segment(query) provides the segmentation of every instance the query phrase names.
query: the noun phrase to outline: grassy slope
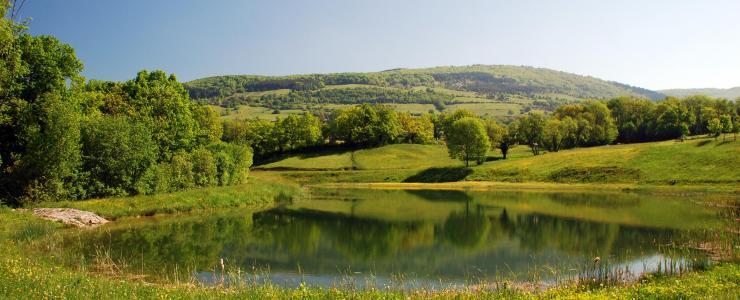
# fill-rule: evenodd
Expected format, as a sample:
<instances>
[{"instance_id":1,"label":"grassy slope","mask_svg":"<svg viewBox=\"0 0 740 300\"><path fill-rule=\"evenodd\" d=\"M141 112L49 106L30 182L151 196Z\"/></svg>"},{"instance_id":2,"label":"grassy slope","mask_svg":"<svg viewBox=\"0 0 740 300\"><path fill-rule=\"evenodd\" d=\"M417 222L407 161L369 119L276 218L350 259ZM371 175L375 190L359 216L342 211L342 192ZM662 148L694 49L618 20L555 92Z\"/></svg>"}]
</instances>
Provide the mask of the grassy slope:
<instances>
[{"instance_id":1,"label":"grassy slope","mask_svg":"<svg viewBox=\"0 0 740 300\"><path fill-rule=\"evenodd\" d=\"M260 166L257 169L304 170L374 170L397 169L414 169L435 167L462 166L462 162L449 158L444 147L437 145L396 144L377 148L320 155L311 154L294 156L272 163Z\"/></svg>"},{"instance_id":2,"label":"grassy slope","mask_svg":"<svg viewBox=\"0 0 740 300\"><path fill-rule=\"evenodd\" d=\"M355 152L354 159L356 169L367 170L390 169L411 169L450 166L462 166L460 161L449 158L446 148L436 145L426 145L398 144L372 149L360 150Z\"/></svg>"},{"instance_id":3,"label":"grassy slope","mask_svg":"<svg viewBox=\"0 0 740 300\"><path fill-rule=\"evenodd\" d=\"M433 181L437 178L448 179L443 181L563 182L568 183L614 183L664 185L701 185L736 186L740 181L740 142L716 140L703 138L683 142L673 141L606 146L565 150L532 157L526 147L520 146L512 149L507 160L496 160L500 154L494 151L488 153L491 161L464 171L460 170L461 163L448 157L444 145L393 145L372 149L356 151L352 166L356 171L311 172L307 171L283 172L286 177L305 183L344 182L403 182L416 175L417 182ZM263 167L278 166L295 170L310 170L321 169L327 158L319 156L304 159L290 158ZM343 169L349 169L347 163L348 154L342 155ZM445 169L455 173L449 176Z\"/></svg>"},{"instance_id":4,"label":"grassy slope","mask_svg":"<svg viewBox=\"0 0 740 300\"><path fill-rule=\"evenodd\" d=\"M474 172L467 180L504 181L551 181L574 182L619 182L653 184L737 184L740 179L740 142L705 139L698 139L683 142L671 141L607 146L567 150L524 159L497 161L474 168ZM567 174L562 170L570 170Z\"/></svg>"}]
</instances>

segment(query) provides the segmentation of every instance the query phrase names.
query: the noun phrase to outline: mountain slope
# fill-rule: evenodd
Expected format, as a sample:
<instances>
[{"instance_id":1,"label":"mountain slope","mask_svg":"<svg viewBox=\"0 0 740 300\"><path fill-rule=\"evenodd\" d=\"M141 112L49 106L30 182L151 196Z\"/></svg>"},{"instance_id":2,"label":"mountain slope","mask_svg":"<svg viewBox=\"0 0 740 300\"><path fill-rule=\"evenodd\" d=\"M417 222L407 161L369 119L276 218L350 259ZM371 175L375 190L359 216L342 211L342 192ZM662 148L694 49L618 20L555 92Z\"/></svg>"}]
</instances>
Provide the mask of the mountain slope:
<instances>
[{"instance_id":1,"label":"mountain slope","mask_svg":"<svg viewBox=\"0 0 740 300\"><path fill-rule=\"evenodd\" d=\"M473 110L483 114L510 115L534 109L551 110L559 105L590 98L603 99L626 95L652 99L662 99L663 95L656 92L615 82L548 69L523 66L493 65L437 67L420 69L395 69L378 72L360 73L313 74L280 76L235 75L208 77L185 83L192 99L223 107L235 108L241 105L264 107L279 110L328 110L343 105L352 105L360 103L389 103L397 105L399 110L408 110L416 113L432 109L443 110L448 106Z\"/></svg>"},{"instance_id":2,"label":"mountain slope","mask_svg":"<svg viewBox=\"0 0 740 300\"><path fill-rule=\"evenodd\" d=\"M680 97L684 97L694 95L704 95L717 98L735 99L740 98L740 87L734 87L729 89L707 88L685 89L671 89L663 90L659 91L659 92L669 96Z\"/></svg>"}]
</instances>

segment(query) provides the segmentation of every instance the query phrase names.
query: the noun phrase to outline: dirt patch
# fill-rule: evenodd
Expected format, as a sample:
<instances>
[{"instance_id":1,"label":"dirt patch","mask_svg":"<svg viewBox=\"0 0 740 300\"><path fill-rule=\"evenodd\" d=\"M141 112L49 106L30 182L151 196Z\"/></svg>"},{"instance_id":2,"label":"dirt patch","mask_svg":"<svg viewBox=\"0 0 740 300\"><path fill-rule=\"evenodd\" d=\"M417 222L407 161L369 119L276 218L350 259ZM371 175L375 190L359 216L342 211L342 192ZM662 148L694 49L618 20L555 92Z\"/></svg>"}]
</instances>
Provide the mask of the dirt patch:
<instances>
[{"instance_id":1,"label":"dirt patch","mask_svg":"<svg viewBox=\"0 0 740 300\"><path fill-rule=\"evenodd\" d=\"M91 212L67 208L37 208L32 210L33 214L44 219L55 221L80 228L84 228L95 227L109 222L109 221Z\"/></svg>"}]
</instances>

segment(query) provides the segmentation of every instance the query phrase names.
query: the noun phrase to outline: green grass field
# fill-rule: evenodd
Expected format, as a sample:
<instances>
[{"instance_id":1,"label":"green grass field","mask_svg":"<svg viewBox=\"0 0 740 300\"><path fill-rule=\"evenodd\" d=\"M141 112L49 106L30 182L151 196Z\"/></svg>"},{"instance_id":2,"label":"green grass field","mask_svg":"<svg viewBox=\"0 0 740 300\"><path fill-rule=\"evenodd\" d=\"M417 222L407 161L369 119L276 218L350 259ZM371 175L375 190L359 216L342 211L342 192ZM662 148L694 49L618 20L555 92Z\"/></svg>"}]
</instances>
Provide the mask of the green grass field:
<instances>
[{"instance_id":1,"label":"green grass field","mask_svg":"<svg viewBox=\"0 0 740 300\"><path fill-rule=\"evenodd\" d=\"M211 105L221 116L221 118L226 119L240 120L249 119L253 119L274 120L278 117L283 118L291 114L301 114L305 111L299 110L280 110L278 114L273 113L274 110L269 108L243 105L239 105L235 110Z\"/></svg>"},{"instance_id":2,"label":"green grass field","mask_svg":"<svg viewBox=\"0 0 740 300\"><path fill-rule=\"evenodd\" d=\"M272 163L256 167L263 170L294 170L315 171L348 170L382 170L415 169L437 167L462 166L462 162L449 158L445 147L438 145L395 144L377 148L324 154L320 153L297 155Z\"/></svg>"},{"instance_id":3,"label":"green grass field","mask_svg":"<svg viewBox=\"0 0 740 300\"><path fill-rule=\"evenodd\" d=\"M533 156L526 146L517 146L510 150L508 159L502 160L498 151L489 151L489 162L463 170L461 162L449 158L444 145L393 145L377 148L326 156L294 157L259 167L263 169L276 168L301 172L286 172L282 174L304 183L343 182L402 182L414 177L421 182L448 181L556 182L563 183L618 183L660 185L698 185L737 186L740 180L740 142L699 138L682 142L673 141L605 146L573 149ZM332 172L314 171L327 169Z\"/></svg>"},{"instance_id":4,"label":"green grass field","mask_svg":"<svg viewBox=\"0 0 740 300\"><path fill-rule=\"evenodd\" d=\"M702 138L682 142L673 141L605 146L573 149L531 157L490 162L474 168L467 180L498 181L539 181L616 183L620 182L663 185L668 184L714 184L737 185L740 181L740 142Z\"/></svg>"}]
</instances>

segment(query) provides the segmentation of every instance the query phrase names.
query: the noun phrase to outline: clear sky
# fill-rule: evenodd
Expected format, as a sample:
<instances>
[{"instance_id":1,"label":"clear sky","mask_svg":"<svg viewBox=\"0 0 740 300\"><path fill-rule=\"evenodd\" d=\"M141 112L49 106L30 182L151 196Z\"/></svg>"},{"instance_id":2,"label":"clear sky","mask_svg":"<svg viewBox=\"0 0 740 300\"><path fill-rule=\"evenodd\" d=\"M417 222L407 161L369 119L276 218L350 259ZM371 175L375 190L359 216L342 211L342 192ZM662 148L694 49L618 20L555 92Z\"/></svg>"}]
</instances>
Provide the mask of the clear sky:
<instances>
[{"instance_id":1,"label":"clear sky","mask_svg":"<svg viewBox=\"0 0 740 300\"><path fill-rule=\"evenodd\" d=\"M303 73L380 71L385 69L477 64L506 64L544 67L607 79L653 89L700 87L723 87L740 86L740 0L693 0L562 1L552 0L530 1L523 0L495 1L376 0L372 1L323 0L288 1L284 0L244 1L230 0L27 0L21 12L22 17L32 17L31 30L32 34L51 34L72 45L85 65L84 75L89 78L119 80L131 78L140 69L162 69L175 74L184 81L212 75L235 74L277 75Z\"/></svg>"}]
</instances>

